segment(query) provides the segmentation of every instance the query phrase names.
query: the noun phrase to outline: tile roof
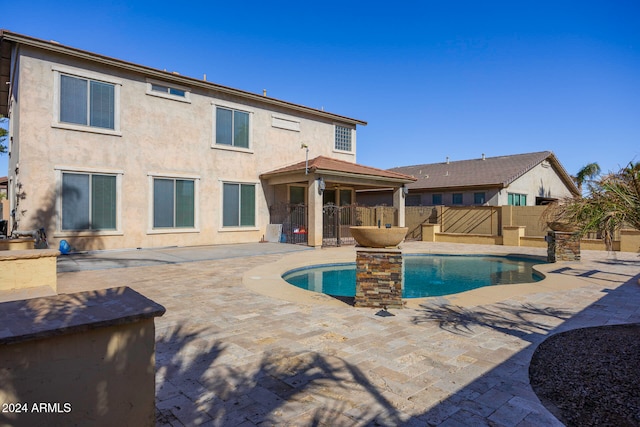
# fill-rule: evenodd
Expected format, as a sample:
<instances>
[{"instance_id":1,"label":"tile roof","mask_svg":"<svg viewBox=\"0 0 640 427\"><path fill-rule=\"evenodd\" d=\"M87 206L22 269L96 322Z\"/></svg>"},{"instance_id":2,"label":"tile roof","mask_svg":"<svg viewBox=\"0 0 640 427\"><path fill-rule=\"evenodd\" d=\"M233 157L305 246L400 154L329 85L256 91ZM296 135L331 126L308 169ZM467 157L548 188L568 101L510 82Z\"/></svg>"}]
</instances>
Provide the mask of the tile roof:
<instances>
[{"instance_id":1,"label":"tile roof","mask_svg":"<svg viewBox=\"0 0 640 427\"><path fill-rule=\"evenodd\" d=\"M408 185L409 189L453 188L458 187L505 187L536 166L546 160L552 165L571 190L577 190L573 181L551 151L538 152L458 161L398 167L388 170L416 177L417 181Z\"/></svg>"},{"instance_id":2,"label":"tile roof","mask_svg":"<svg viewBox=\"0 0 640 427\"><path fill-rule=\"evenodd\" d=\"M360 175L369 177L382 178L403 181L409 183L417 179L399 172L379 169L354 163L323 156L319 156L308 160L308 168L310 173L316 172L329 174L336 173ZM303 161L264 173L259 176L265 178L277 175L304 171L307 162Z\"/></svg>"}]
</instances>

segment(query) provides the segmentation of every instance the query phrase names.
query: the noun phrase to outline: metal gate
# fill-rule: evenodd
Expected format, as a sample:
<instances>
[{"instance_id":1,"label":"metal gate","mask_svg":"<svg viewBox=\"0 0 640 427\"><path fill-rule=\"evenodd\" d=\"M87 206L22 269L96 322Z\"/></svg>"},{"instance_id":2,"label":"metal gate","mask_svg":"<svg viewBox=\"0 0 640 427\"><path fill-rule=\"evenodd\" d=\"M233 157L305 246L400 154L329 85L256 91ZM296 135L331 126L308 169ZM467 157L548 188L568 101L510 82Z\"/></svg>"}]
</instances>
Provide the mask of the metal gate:
<instances>
[{"instance_id":1,"label":"metal gate","mask_svg":"<svg viewBox=\"0 0 640 427\"><path fill-rule=\"evenodd\" d=\"M307 204L297 204L281 203L270 208L270 216L272 224L282 224L282 229L281 242L285 243L300 244L308 244Z\"/></svg>"},{"instance_id":2,"label":"metal gate","mask_svg":"<svg viewBox=\"0 0 640 427\"><path fill-rule=\"evenodd\" d=\"M356 205L338 206L331 204L323 205L323 246L355 245L355 239L351 236L350 227L357 224L356 215Z\"/></svg>"}]
</instances>

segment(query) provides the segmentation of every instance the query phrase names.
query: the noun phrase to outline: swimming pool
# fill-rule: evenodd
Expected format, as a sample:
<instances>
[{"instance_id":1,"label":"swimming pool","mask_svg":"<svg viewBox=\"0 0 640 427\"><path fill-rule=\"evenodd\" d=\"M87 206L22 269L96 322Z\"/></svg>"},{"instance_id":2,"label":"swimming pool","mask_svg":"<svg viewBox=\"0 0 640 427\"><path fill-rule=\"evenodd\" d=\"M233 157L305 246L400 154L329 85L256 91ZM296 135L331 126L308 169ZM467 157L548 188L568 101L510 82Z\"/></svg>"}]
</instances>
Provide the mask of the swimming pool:
<instances>
[{"instance_id":1,"label":"swimming pool","mask_svg":"<svg viewBox=\"0 0 640 427\"><path fill-rule=\"evenodd\" d=\"M404 254L403 298L415 298L447 295L487 286L506 284L529 283L541 280L544 278L532 269L533 265L544 263L543 261L519 257L484 255L424 255ZM356 263L341 263L310 266L289 271L282 276L285 281L300 288L335 296L355 297L356 285Z\"/></svg>"}]
</instances>

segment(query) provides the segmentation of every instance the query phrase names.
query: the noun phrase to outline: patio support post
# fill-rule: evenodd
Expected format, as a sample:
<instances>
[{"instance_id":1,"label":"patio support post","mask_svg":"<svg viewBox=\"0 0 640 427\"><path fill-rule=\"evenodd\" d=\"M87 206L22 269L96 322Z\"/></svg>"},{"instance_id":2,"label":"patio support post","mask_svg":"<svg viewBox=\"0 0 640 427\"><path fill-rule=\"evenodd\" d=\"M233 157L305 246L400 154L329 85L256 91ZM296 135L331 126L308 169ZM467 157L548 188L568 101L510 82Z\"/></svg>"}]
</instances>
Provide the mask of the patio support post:
<instances>
[{"instance_id":1,"label":"patio support post","mask_svg":"<svg viewBox=\"0 0 640 427\"><path fill-rule=\"evenodd\" d=\"M308 188L308 213L309 217L308 230L308 245L314 247L321 247L323 239L323 216L322 212L323 206L323 197L319 190L319 182L316 176L312 175L309 175Z\"/></svg>"},{"instance_id":2,"label":"patio support post","mask_svg":"<svg viewBox=\"0 0 640 427\"><path fill-rule=\"evenodd\" d=\"M403 187L398 188L394 189L393 196L393 206L397 209L398 215L398 227L405 227L405 197L403 193Z\"/></svg>"}]
</instances>

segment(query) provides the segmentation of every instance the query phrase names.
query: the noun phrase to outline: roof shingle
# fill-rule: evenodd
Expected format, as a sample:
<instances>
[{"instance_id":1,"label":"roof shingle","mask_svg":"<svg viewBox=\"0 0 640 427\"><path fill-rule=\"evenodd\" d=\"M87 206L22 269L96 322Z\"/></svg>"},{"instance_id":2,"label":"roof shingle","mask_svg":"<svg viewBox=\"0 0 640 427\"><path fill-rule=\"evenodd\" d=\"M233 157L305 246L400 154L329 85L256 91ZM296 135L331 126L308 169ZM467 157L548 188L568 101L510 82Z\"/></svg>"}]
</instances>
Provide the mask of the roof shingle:
<instances>
[{"instance_id":1,"label":"roof shingle","mask_svg":"<svg viewBox=\"0 0 640 427\"><path fill-rule=\"evenodd\" d=\"M389 170L398 173L414 176L418 180L408 185L410 189L453 188L458 187L505 187L543 161L548 160L555 168L569 187L575 187L570 177L557 160L551 151L538 152L448 162L398 167Z\"/></svg>"}]
</instances>

